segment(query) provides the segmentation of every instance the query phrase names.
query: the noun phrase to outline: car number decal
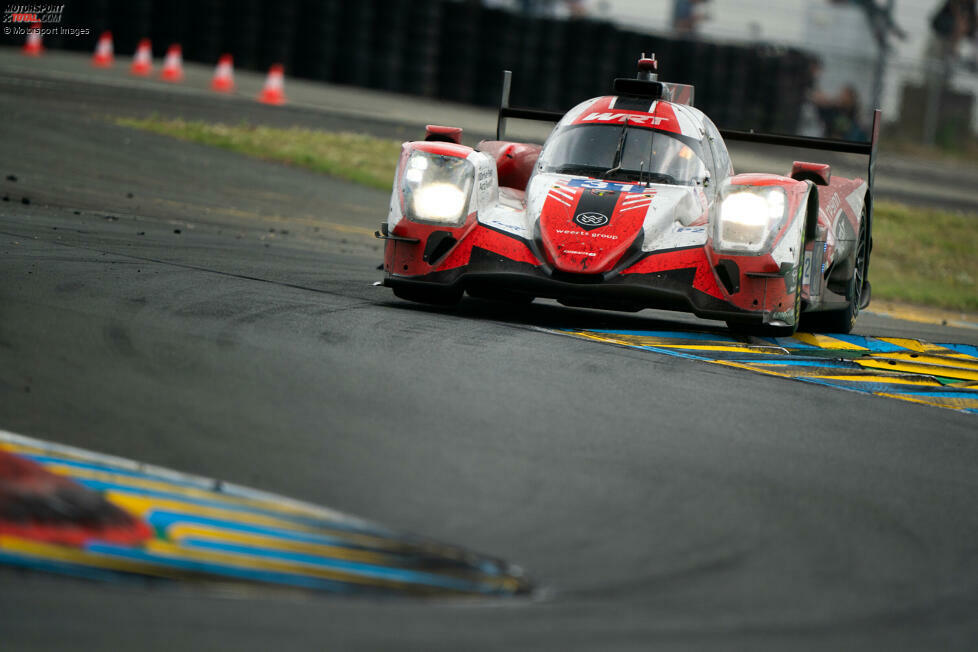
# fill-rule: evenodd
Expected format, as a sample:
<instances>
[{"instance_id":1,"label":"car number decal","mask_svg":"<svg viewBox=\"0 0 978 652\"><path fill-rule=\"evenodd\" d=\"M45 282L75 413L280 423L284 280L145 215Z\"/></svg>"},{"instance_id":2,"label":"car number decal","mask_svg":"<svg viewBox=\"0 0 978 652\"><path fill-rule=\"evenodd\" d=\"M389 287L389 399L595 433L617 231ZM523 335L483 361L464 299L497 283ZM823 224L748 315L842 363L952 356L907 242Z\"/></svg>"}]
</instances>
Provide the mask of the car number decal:
<instances>
[{"instance_id":1,"label":"car number decal","mask_svg":"<svg viewBox=\"0 0 978 652\"><path fill-rule=\"evenodd\" d=\"M641 193L647 190L644 184L626 184L614 182L591 179L570 179L566 185L570 187L579 187L588 189L616 191L622 193Z\"/></svg>"}]
</instances>

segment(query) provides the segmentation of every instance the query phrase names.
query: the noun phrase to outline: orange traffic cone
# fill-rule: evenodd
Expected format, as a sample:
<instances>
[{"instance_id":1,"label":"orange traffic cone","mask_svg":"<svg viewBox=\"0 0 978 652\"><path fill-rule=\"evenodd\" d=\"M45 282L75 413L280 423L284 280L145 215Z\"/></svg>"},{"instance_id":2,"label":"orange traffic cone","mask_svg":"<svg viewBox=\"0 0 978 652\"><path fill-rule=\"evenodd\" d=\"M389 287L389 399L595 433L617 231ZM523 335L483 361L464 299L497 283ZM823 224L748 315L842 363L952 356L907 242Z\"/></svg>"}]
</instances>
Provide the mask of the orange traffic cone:
<instances>
[{"instance_id":1,"label":"orange traffic cone","mask_svg":"<svg viewBox=\"0 0 978 652\"><path fill-rule=\"evenodd\" d=\"M152 49L150 39L143 39L139 42L130 70L132 75L148 76L151 72L153 66L152 61Z\"/></svg>"},{"instance_id":2,"label":"orange traffic cone","mask_svg":"<svg viewBox=\"0 0 978 652\"><path fill-rule=\"evenodd\" d=\"M28 30L27 39L22 49L22 54L29 56L40 56L44 50L42 43L41 28L42 26L40 22L34 22Z\"/></svg>"},{"instance_id":3,"label":"orange traffic cone","mask_svg":"<svg viewBox=\"0 0 978 652\"><path fill-rule=\"evenodd\" d=\"M111 32L107 31L102 33L98 40L92 61L92 64L97 67L109 67L113 64L114 58L113 44Z\"/></svg>"},{"instance_id":4,"label":"orange traffic cone","mask_svg":"<svg viewBox=\"0 0 978 652\"><path fill-rule=\"evenodd\" d=\"M219 59L211 84L212 89L219 92L230 92L234 90L233 67L233 57L229 54L224 54Z\"/></svg>"},{"instance_id":5,"label":"orange traffic cone","mask_svg":"<svg viewBox=\"0 0 978 652\"><path fill-rule=\"evenodd\" d=\"M172 44L169 48L166 55L161 73L161 79L170 82L179 82L183 80L182 57L182 52L180 44Z\"/></svg>"},{"instance_id":6,"label":"orange traffic cone","mask_svg":"<svg viewBox=\"0 0 978 652\"><path fill-rule=\"evenodd\" d=\"M285 103L286 99L284 93L284 70L282 64L273 64L270 68L263 88L258 97L259 101L266 104L281 105Z\"/></svg>"}]
</instances>

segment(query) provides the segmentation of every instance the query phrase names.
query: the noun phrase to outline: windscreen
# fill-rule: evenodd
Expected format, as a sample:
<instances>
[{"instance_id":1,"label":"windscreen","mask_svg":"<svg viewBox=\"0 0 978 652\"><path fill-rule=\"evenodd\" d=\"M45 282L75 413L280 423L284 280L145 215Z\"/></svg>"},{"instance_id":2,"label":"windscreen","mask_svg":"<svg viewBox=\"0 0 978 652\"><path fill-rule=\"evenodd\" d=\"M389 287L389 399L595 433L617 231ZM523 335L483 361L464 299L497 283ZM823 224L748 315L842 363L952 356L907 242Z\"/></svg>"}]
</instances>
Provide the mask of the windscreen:
<instances>
[{"instance_id":1,"label":"windscreen","mask_svg":"<svg viewBox=\"0 0 978 652\"><path fill-rule=\"evenodd\" d=\"M560 129L549 138L540 156L541 170L549 172L638 180L643 175L652 182L685 185L700 184L711 175L705 158L700 154L701 145L693 139L666 132L640 127L621 125L570 125Z\"/></svg>"}]
</instances>

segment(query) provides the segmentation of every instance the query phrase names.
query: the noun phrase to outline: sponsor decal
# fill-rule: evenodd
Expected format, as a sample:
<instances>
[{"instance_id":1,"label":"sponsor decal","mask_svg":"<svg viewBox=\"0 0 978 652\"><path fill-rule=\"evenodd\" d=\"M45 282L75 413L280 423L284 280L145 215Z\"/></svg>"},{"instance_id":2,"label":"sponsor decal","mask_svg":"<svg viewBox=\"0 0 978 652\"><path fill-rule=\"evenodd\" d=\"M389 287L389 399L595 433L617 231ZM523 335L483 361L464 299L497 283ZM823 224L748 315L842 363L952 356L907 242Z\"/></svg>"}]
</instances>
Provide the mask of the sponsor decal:
<instances>
[{"instance_id":1,"label":"sponsor decal","mask_svg":"<svg viewBox=\"0 0 978 652\"><path fill-rule=\"evenodd\" d=\"M569 235L581 237L590 236L588 237L595 238L613 240L618 240L619 236L613 234L597 233L591 233L584 231L576 231L564 229L555 229L555 233L563 235Z\"/></svg>"},{"instance_id":2,"label":"sponsor decal","mask_svg":"<svg viewBox=\"0 0 978 652\"><path fill-rule=\"evenodd\" d=\"M492 169L485 167L486 168L481 168L478 174L478 184L480 192L484 192L488 190L492 187L494 181L493 176Z\"/></svg>"},{"instance_id":3,"label":"sponsor decal","mask_svg":"<svg viewBox=\"0 0 978 652\"><path fill-rule=\"evenodd\" d=\"M841 206L841 199L839 195L835 194L830 200L826 207L825 211L827 215L836 215L839 210Z\"/></svg>"},{"instance_id":4,"label":"sponsor decal","mask_svg":"<svg viewBox=\"0 0 978 652\"><path fill-rule=\"evenodd\" d=\"M629 124L652 126L659 126L662 122L669 121L668 117L645 114L621 113L593 112L588 115L580 119L580 122L613 122L624 123L627 118Z\"/></svg>"},{"instance_id":5,"label":"sponsor decal","mask_svg":"<svg viewBox=\"0 0 978 652\"><path fill-rule=\"evenodd\" d=\"M498 219L488 219L485 224L496 226L508 231L516 233L523 233L527 230L523 226Z\"/></svg>"},{"instance_id":6,"label":"sponsor decal","mask_svg":"<svg viewBox=\"0 0 978 652\"><path fill-rule=\"evenodd\" d=\"M574 216L573 221L587 231L606 226L610 221L608 217L604 214L596 212L582 212Z\"/></svg>"},{"instance_id":7,"label":"sponsor decal","mask_svg":"<svg viewBox=\"0 0 978 652\"><path fill-rule=\"evenodd\" d=\"M583 256L595 257L597 254L593 252L582 251L570 250L563 250L562 254L585 255Z\"/></svg>"}]
</instances>

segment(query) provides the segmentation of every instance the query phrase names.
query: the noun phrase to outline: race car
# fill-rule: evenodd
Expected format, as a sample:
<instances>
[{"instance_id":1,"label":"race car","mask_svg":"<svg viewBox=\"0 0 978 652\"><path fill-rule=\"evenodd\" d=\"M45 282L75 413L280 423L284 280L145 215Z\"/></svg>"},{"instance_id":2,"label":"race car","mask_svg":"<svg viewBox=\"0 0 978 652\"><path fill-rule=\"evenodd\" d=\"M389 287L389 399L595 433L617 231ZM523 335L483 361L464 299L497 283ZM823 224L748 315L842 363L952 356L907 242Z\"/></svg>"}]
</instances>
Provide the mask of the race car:
<instances>
[{"instance_id":1,"label":"race car","mask_svg":"<svg viewBox=\"0 0 978 652\"><path fill-rule=\"evenodd\" d=\"M872 241L872 186L881 112L875 111L870 143L720 130L693 105L694 89L688 85L659 81L656 59L642 54L636 78L614 79L614 94L586 100L564 114L509 107L510 72L505 72L496 140L481 141L475 149L461 144L462 129L428 125L425 140L403 143L387 218L375 236L385 240L384 284L403 300L452 305L464 295L519 302L548 297L568 306L633 311L649 308L688 311L702 318L723 320L733 329L751 334L781 336L794 334L804 313L806 330L848 333L871 296L868 273ZM795 161L787 174L735 174L724 138L869 155L868 180L834 177L828 164ZM506 118L549 120L557 124L543 145L504 140Z\"/></svg>"}]
</instances>

